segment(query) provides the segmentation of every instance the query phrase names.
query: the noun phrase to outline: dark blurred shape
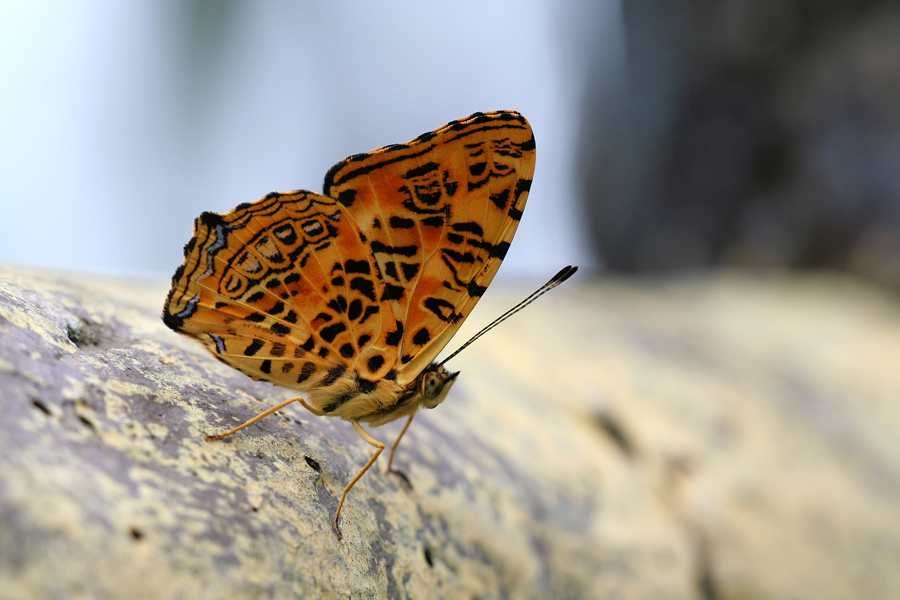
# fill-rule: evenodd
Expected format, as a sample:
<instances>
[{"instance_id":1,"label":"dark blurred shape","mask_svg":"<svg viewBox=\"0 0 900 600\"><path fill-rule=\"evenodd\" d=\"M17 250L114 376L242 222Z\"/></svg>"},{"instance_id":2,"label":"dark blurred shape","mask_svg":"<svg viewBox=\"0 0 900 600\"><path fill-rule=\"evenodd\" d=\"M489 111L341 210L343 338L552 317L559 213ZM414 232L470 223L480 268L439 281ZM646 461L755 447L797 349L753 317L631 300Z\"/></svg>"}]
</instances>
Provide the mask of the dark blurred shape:
<instances>
[{"instance_id":1,"label":"dark blurred shape","mask_svg":"<svg viewBox=\"0 0 900 600\"><path fill-rule=\"evenodd\" d=\"M620 78L612 87L597 76L602 68L599 56L590 66L580 143L582 193L599 257L614 272L718 266L842 268L900 287L900 3L888 2L737 0L670 3L663 0L623 0L627 60Z\"/></svg>"}]
</instances>

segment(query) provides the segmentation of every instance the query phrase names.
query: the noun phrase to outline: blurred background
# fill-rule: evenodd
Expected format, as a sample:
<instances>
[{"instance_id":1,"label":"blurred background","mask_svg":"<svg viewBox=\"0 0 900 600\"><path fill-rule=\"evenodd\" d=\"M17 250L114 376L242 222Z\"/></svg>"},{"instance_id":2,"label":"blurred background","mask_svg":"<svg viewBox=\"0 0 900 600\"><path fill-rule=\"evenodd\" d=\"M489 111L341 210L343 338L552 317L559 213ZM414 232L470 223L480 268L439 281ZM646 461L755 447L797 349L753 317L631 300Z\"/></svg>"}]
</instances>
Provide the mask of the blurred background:
<instances>
[{"instance_id":1,"label":"blurred background","mask_svg":"<svg viewBox=\"0 0 900 600\"><path fill-rule=\"evenodd\" d=\"M614 273L719 267L838 268L900 289L900 4L886 1L793 0L738 0L702 1L629 0L497 2L314 2L206 0L50 2L4 0L0 12L0 262L87 271L169 275L180 262L193 220L203 209L221 212L275 190L320 189L326 169L343 157L408 139L476 111L516 109L532 121L539 160L529 205L500 277L542 277L571 262Z\"/></svg>"}]
</instances>

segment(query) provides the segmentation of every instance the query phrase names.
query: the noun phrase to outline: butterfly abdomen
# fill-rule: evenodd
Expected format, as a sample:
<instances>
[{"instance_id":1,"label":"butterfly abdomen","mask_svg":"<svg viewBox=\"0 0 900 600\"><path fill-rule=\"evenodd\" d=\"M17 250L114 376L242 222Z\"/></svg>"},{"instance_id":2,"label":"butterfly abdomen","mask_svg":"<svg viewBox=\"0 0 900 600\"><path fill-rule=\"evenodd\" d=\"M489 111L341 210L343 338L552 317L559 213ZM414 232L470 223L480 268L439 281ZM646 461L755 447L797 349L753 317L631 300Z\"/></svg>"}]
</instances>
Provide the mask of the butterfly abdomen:
<instances>
[{"instance_id":1,"label":"butterfly abdomen","mask_svg":"<svg viewBox=\"0 0 900 600\"><path fill-rule=\"evenodd\" d=\"M386 379L372 381L363 377L357 372L339 365L331 369L321 378L313 388L307 391L309 403L328 416L335 416L346 420L363 418L373 414L382 414L397 406L401 399L411 395L406 393L406 389L394 381Z\"/></svg>"}]
</instances>

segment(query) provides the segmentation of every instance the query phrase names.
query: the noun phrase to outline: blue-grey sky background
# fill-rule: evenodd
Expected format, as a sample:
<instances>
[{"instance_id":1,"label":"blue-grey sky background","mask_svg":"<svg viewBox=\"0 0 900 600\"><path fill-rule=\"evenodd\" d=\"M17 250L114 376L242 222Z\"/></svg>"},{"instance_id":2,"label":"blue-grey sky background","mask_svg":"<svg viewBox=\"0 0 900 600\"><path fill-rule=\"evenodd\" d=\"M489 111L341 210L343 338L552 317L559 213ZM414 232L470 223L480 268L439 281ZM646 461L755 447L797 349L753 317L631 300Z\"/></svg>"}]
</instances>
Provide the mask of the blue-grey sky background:
<instances>
[{"instance_id":1,"label":"blue-grey sky background","mask_svg":"<svg viewBox=\"0 0 900 600\"><path fill-rule=\"evenodd\" d=\"M170 275L181 261L194 218L205 210L223 212L276 190L320 189L326 169L345 156L400 142L477 111L512 109L522 112L532 123L537 143L537 167L528 207L500 277L540 278L567 264L593 265L573 182L573 158L589 58L596 76L597 52L613 74L621 57L621 11L617 0L570 2L547 0L491 2L212 2L88 0L77 2L23 0L0 3L0 262L83 271Z\"/></svg>"}]
</instances>

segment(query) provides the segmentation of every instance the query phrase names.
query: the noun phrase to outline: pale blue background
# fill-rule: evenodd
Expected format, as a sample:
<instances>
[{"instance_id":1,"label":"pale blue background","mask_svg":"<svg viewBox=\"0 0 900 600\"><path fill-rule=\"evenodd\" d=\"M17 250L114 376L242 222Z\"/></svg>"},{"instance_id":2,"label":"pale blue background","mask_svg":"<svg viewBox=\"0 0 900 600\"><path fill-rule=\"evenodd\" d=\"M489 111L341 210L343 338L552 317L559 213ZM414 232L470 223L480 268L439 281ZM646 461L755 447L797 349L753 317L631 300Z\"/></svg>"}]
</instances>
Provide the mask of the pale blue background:
<instances>
[{"instance_id":1,"label":"pale blue background","mask_svg":"<svg viewBox=\"0 0 900 600\"><path fill-rule=\"evenodd\" d=\"M0 2L0 262L85 271L170 275L181 261L181 247L190 237L192 220L203 210L224 211L275 190L320 189L326 169L343 157L407 139L478 110L516 109L531 121L537 141L537 172L525 216L500 277L540 279L566 264L593 265L571 178L587 61L599 52L612 73L622 58L619 2L588 2L320 2L43 1Z\"/></svg>"}]
</instances>

